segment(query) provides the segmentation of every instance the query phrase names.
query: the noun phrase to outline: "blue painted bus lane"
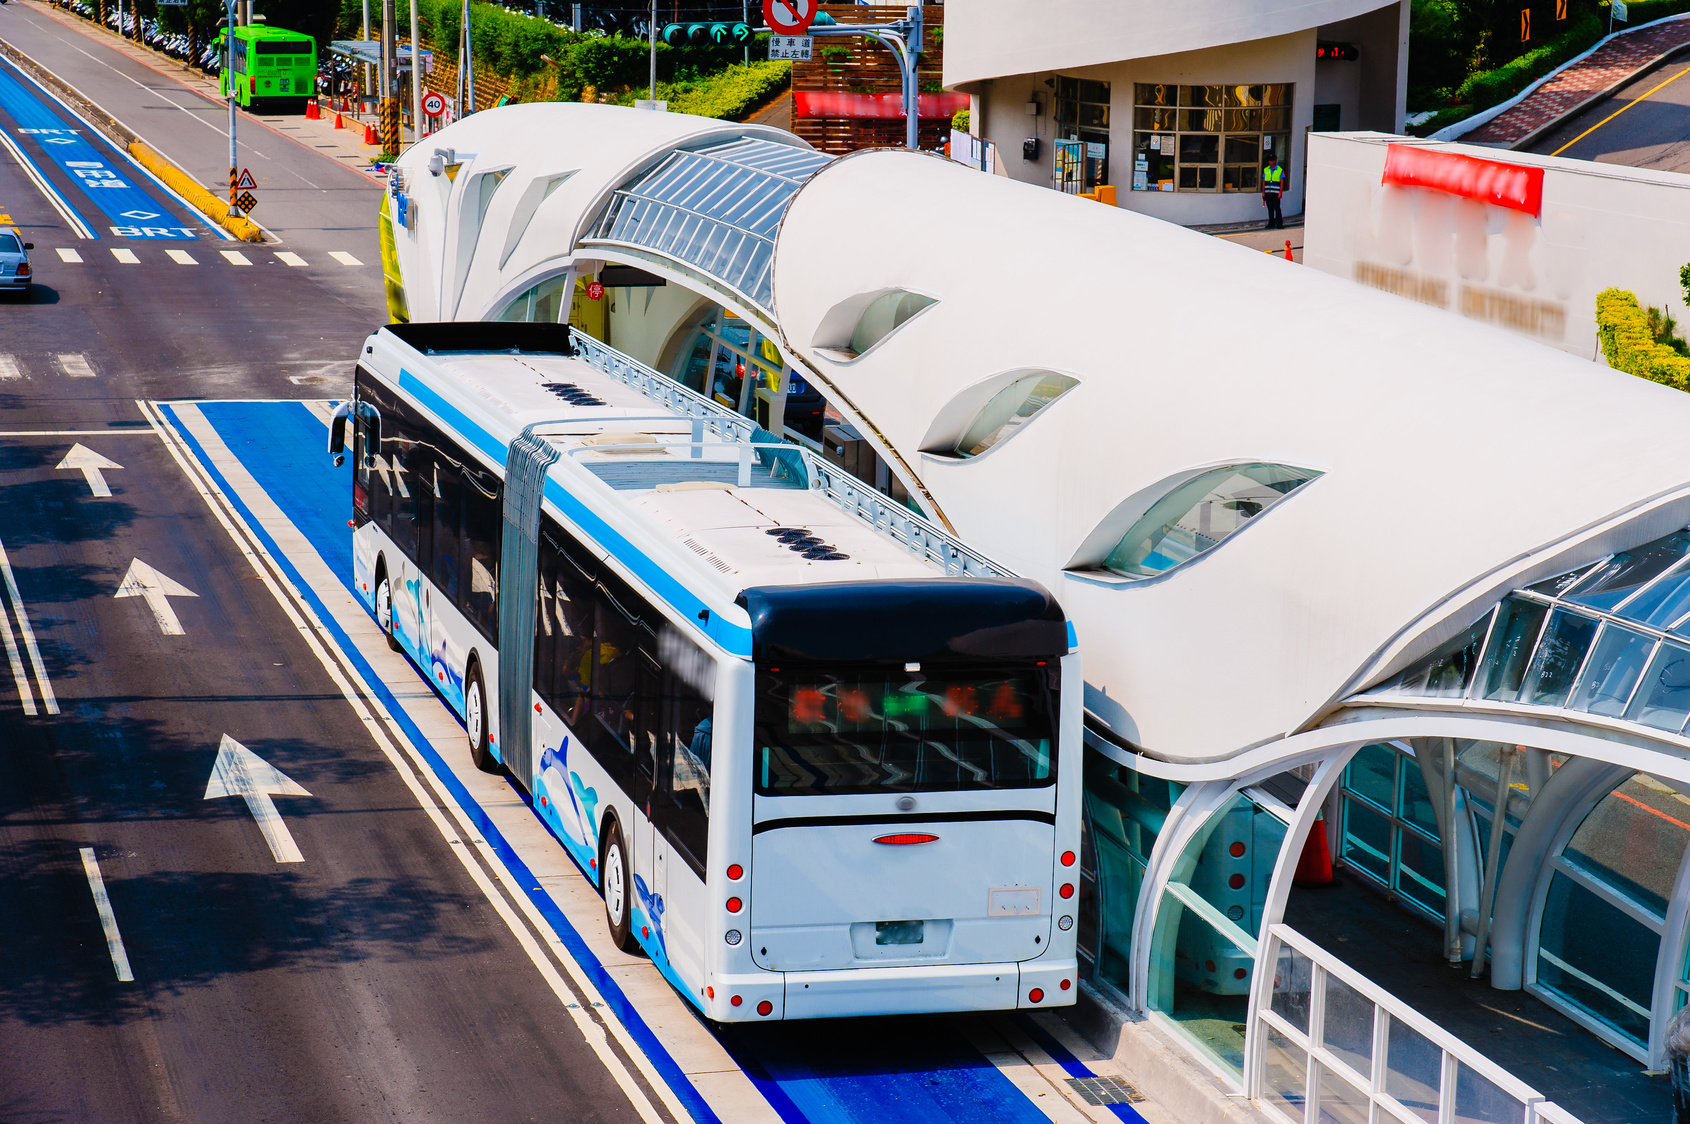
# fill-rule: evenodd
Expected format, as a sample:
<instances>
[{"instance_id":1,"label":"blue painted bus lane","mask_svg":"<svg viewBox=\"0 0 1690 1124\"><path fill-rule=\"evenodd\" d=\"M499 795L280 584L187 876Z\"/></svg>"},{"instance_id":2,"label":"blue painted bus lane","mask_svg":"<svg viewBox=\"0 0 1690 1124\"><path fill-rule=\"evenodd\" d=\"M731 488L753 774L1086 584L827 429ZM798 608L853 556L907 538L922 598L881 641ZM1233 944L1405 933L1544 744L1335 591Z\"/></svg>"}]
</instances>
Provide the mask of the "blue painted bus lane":
<instances>
[{"instance_id":1,"label":"blue painted bus lane","mask_svg":"<svg viewBox=\"0 0 1690 1124\"><path fill-rule=\"evenodd\" d=\"M86 127L45 94L9 62L0 59L0 129L10 134L12 142L31 141L83 198L108 217L107 231L114 237L143 240L198 240L196 219L191 226L180 215L180 206L164 203L156 186L148 183L139 169L102 142L97 143ZM81 219L85 213L70 198L66 199Z\"/></svg>"}]
</instances>

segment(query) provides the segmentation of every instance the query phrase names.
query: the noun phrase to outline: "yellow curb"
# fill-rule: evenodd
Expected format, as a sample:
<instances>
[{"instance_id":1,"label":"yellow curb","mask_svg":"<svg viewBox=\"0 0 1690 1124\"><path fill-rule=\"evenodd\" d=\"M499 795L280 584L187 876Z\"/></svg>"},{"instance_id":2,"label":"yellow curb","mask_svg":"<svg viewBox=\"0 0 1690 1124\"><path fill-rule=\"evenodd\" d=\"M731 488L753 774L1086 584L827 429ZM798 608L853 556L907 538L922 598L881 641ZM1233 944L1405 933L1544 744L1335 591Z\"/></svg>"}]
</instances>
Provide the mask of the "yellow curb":
<instances>
[{"instance_id":1,"label":"yellow curb","mask_svg":"<svg viewBox=\"0 0 1690 1124\"><path fill-rule=\"evenodd\" d=\"M228 203L214 195L197 181L179 169L143 142L136 140L129 143L129 152L135 159L198 209L216 221L239 239L256 243L263 242L263 234L259 227L241 214L234 212Z\"/></svg>"}]
</instances>

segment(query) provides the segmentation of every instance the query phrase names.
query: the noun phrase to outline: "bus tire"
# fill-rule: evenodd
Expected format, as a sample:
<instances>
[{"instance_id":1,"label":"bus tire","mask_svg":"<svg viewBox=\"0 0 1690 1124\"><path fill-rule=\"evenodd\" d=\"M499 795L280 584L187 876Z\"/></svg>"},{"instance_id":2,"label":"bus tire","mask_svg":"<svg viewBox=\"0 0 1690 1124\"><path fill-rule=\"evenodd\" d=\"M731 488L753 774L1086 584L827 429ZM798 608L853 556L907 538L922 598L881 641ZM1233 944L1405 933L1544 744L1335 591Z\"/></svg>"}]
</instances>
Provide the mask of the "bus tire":
<instances>
[{"instance_id":1,"label":"bus tire","mask_svg":"<svg viewBox=\"0 0 1690 1124\"><path fill-rule=\"evenodd\" d=\"M472 761L478 770L496 775L503 771L502 765L493 755L490 744L488 703L481 669L478 661L472 661L465 679L465 719Z\"/></svg>"},{"instance_id":2,"label":"bus tire","mask_svg":"<svg viewBox=\"0 0 1690 1124\"><path fill-rule=\"evenodd\" d=\"M631 917L631 892L627 850L618 824L615 819L606 817L606 834L600 864L601 877L600 881L606 909L607 928L615 946L626 952L634 952L638 946L632 934Z\"/></svg>"},{"instance_id":3,"label":"bus tire","mask_svg":"<svg viewBox=\"0 0 1690 1124\"><path fill-rule=\"evenodd\" d=\"M390 649L396 652L404 652L403 648L395 636L391 581L384 567L380 567L374 598L376 620L383 631Z\"/></svg>"}]
</instances>

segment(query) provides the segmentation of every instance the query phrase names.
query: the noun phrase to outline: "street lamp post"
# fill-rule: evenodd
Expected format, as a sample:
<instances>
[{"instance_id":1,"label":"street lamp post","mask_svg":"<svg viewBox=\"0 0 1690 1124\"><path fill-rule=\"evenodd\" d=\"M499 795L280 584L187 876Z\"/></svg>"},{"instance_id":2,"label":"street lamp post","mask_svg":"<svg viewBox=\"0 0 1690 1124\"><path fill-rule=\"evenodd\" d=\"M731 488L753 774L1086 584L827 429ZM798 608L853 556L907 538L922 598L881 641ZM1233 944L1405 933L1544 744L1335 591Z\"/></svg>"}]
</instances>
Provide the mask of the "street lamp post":
<instances>
[{"instance_id":1,"label":"street lamp post","mask_svg":"<svg viewBox=\"0 0 1690 1124\"><path fill-rule=\"evenodd\" d=\"M228 97L229 175L229 197L231 211L236 211L236 201L238 176L236 78L234 69L235 37L237 14L237 0L226 0L226 49L224 67Z\"/></svg>"},{"instance_id":2,"label":"street lamp post","mask_svg":"<svg viewBox=\"0 0 1690 1124\"><path fill-rule=\"evenodd\" d=\"M906 121L906 148L919 149L918 127L919 93L915 62L923 44L923 15L920 6L909 6L904 19L881 24L813 24L803 32L811 36L863 35L881 43L894 53L900 67L902 98ZM759 32L783 33L764 26Z\"/></svg>"}]
</instances>

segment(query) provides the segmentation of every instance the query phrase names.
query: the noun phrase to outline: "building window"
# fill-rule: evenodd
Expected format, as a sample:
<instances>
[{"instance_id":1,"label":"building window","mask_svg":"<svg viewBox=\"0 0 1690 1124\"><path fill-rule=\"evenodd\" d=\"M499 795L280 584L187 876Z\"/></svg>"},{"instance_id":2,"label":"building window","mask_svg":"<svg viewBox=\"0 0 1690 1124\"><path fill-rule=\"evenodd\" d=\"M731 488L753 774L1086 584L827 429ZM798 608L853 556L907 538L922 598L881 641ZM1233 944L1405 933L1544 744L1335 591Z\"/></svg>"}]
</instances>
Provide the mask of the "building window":
<instances>
[{"instance_id":1,"label":"building window","mask_svg":"<svg viewBox=\"0 0 1690 1124\"><path fill-rule=\"evenodd\" d=\"M1353 870L1433 920L1443 921L1445 890L1444 863L1439 829L1431 795L1417 759L1392 745L1375 744L1362 747L1346 767L1342 784L1342 860Z\"/></svg>"},{"instance_id":2,"label":"building window","mask_svg":"<svg viewBox=\"0 0 1690 1124\"><path fill-rule=\"evenodd\" d=\"M1088 192L1108 182L1108 158L1110 83L1058 77L1055 102L1055 134L1057 141L1056 177L1058 189L1071 193Z\"/></svg>"},{"instance_id":3,"label":"building window","mask_svg":"<svg viewBox=\"0 0 1690 1124\"><path fill-rule=\"evenodd\" d=\"M1255 192L1260 190L1260 171L1270 156L1277 156L1289 179L1292 84L1183 86L1139 83L1136 87L1133 190Z\"/></svg>"},{"instance_id":4,"label":"building window","mask_svg":"<svg viewBox=\"0 0 1690 1124\"><path fill-rule=\"evenodd\" d=\"M924 295L899 289L886 293L875 299L865 308L853 332L848 349L854 356L863 354L897 329L918 312L935 303L934 299Z\"/></svg>"},{"instance_id":5,"label":"building window","mask_svg":"<svg viewBox=\"0 0 1690 1124\"><path fill-rule=\"evenodd\" d=\"M1010 436L1036 413L1078 384L1078 380L1068 376L1044 371L1031 373L1017 379L993 397L975 418L954 449L955 456L963 457L977 456Z\"/></svg>"},{"instance_id":6,"label":"building window","mask_svg":"<svg viewBox=\"0 0 1690 1124\"><path fill-rule=\"evenodd\" d=\"M1104 568L1127 577L1148 577L1162 574L1217 546L1249 522L1321 473L1311 470L1276 464L1244 464L1208 471L1188 481L1157 502L1127 532L1104 562Z\"/></svg>"}]
</instances>

